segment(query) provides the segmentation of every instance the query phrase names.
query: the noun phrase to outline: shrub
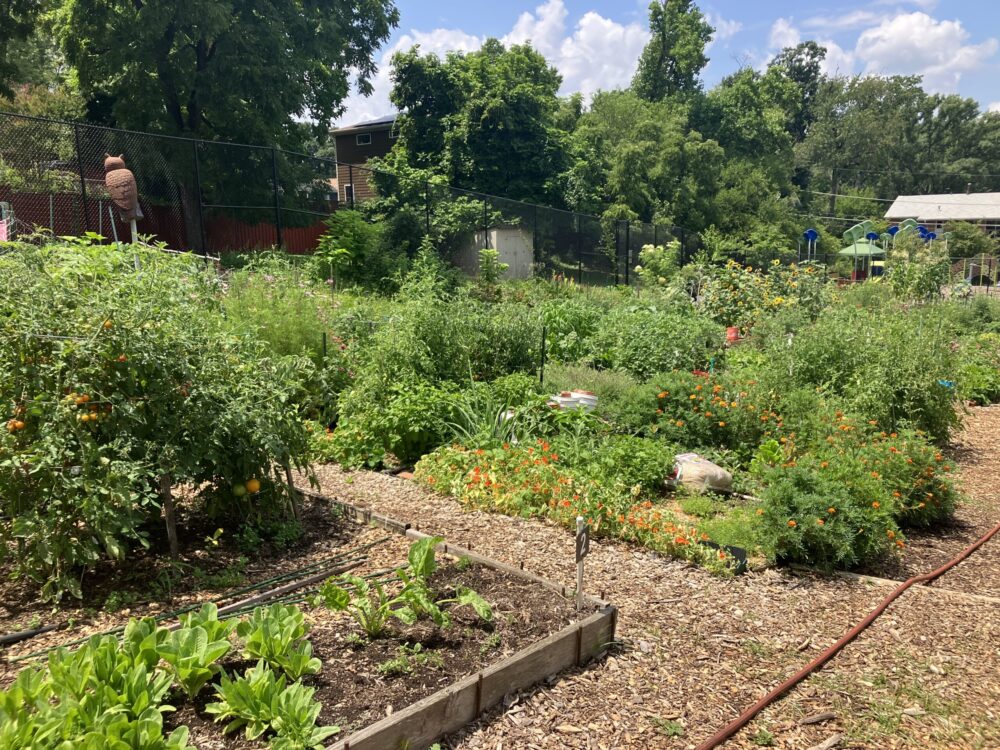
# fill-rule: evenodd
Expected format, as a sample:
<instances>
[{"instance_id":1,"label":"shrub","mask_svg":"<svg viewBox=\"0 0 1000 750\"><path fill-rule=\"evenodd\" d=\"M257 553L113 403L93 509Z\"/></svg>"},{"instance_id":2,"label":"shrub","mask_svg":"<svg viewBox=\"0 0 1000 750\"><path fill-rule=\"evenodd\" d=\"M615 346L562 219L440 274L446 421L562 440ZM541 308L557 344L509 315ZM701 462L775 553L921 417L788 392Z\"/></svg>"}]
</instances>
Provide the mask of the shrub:
<instances>
[{"instance_id":1,"label":"shrub","mask_svg":"<svg viewBox=\"0 0 1000 750\"><path fill-rule=\"evenodd\" d=\"M128 545L147 542L143 525L160 517L156 491L161 476L170 482L200 484L216 511L230 517L256 518L285 510L284 485L270 481L273 468L289 462L302 466L307 437L294 404L313 368L304 358L275 358L254 338L232 333L220 316L211 314L217 291L216 277L192 259L135 249L143 271L136 273L132 260L113 247L84 245L26 249L0 258L0 272L11 288L0 301L0 402L9 405L9 426L0 436L0 553L17 544L16 570L43 584L42 596L57 599L65 590L79 596L79 569L93 565L103 556L123 560ZM262 490L251 498L238 490L253 478Z\"/></svg>"},{"instance_id":2,"label":"shrub","mask_svg":"<svg viewBox=\"0 0 1000 750\"><path fill-rule=\"evenodd\" d=\"M722 330L708 320L694 313L686 313L679 309L669 311L642 307L624 307L613 310L602 318L591 340L591 358L597 366L626 371L640 379L645 379L656 373L679 369L686 370L707 368L711 360L719 353L722 343Z\"/></svg>"},{"instance_id":3,"label":"shrub","mask_svg":"<svg viewBox=\"0 0 1000 750\"><path fill-rule=\"evenodd\" d=\"M540 307L542 319L546 327L546 357L554 362L574 362L585 357L588 351L589 339L595 330L603 310L580 299L570 298L545 300Z\"/></svg>"},{"instance_id":4,"label":"shrub","mask_svg":"<svg viewBox=\"0 0 1000 750\"><path fill-rule=\"evenodd\" d=\"M607 435L593 438L582 446L562 441L558 437L553 440L553 447L577 475L585 477L605 487L618 487L628 492L638 487L642 494L661 495L664 489L664 481L674 472L675 450L662 440L622 435Z\"/></svg>"},{"instance_id":5,"label":"shrub","mask_svg":"<svg viewBox=\"0 0 1000 750\"><path fill-rule=\"evenodd\" d=\"M599 370L583 365L554 365L545 367L545 391L555 393L577 389L591 392L599 397L595 413L610 423L612 428L624 432L643 432L656 421L657 389L653 383L641 384L629 373L610 370Z\"/></svg>"},{"instance_id":6,"label":"shrub","mask_svg":"<svg viewBox=\"0 0 1000 750\"><path fill-rule=\"evenodd\" d=\"M763 503L757 511L761 516L761 544L778 561L806 563L828 569L853 567L879 559L904 542L892 515L893 499L876 480L865 475L856 462L842 457L836 461L818 461L810 456L778 466L767 472L761 496Z\"/></svg>"}]
</instances>

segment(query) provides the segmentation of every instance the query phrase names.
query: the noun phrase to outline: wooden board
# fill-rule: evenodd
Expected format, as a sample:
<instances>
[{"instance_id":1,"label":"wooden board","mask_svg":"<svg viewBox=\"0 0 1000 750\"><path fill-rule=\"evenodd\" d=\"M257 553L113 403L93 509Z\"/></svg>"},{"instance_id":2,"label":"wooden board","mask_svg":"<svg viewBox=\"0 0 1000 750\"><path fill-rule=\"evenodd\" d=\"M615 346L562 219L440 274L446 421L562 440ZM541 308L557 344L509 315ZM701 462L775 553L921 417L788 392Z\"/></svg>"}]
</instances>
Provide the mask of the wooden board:
<instances>
[{"instance_id":1,"label":"wooden board","mask_svg":"<svg viewBox=\"0 0 1000 750\"><path fill-rule=\"evenodd\" d=\"M617 622L617 608L597 597L585 596L586 610L591 614L542 640L475 674L461 679L449 686L329 746L326 750L424 750L444 735L458 730L501 701L505 695L528 688L571 667L583 665L605 652L614 639ZM297 488L301 494L339 506L347 517L360 523L374 524L416 540L433 536L415 529L408 524L304 488ZM564 597L574 594L566 588L519 568L492 559L458 545L443 542L436 548L445 554L468 558L475 563L498 570L557 592Z\"/></svg>"}]
</instances>

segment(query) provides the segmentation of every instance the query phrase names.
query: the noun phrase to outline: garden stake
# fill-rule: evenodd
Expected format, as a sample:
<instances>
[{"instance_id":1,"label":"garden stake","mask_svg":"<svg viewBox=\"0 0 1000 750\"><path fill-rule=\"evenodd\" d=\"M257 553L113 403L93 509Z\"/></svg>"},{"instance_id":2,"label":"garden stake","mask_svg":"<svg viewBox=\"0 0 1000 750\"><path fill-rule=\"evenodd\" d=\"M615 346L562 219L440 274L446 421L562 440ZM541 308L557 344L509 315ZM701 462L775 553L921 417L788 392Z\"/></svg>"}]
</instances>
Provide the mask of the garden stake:
<instances>
[{"instance_id":1,"label":"garden stake","mask_svg":"<svg viewBox=\"0 0 1000 750\"><path fill-rule=\"evenodd\" d=\"M176 524L174 504L172 496L171 481L170 476L165 474L160 476L159 481L159 488L164 514L167 531L171 559L177 560L179 556L179 549Z\"/></svg>"}]
</instances>

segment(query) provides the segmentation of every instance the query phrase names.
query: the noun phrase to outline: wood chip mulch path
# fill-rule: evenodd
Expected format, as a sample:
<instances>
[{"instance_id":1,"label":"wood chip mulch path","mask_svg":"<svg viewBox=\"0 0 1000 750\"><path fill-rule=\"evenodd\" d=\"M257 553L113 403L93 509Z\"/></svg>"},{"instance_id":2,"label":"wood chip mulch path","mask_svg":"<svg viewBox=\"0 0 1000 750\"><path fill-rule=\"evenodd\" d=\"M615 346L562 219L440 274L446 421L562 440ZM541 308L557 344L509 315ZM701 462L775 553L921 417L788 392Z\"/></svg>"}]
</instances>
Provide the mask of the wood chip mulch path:
<instances>
[{"instance_id":1,"label":"wood chip mulch path","mask_svg":"<svg viewBox=\"0 0 1000 750\"><path fill-rule=\"evenodd\" d=\"M505 704L444 743L448 748L502 750L542 748L692 748L835 640L876 605L888 591L886 585L772 569L725 581L680 561L660 558L637 547L600 540L592 543L587 565L586 587L620 607L618 634L624 645L602 662L564 676L549 686L509 698ZM906 594L841 654L722 747L735 748L1000 748L1000 603L918 592ZM575 581L572 532L548 523L464 510L456 500L432 494L408 480L375 473L346 473L333 465L316 469L324 493L410 523L508 563L572 587ZM970 527L962 537L925 545L942 563L1000 517L996 479L1000 474L1000 457L991 450L1000 431L1000 409L974 409L957 444L962 481L973 500L958 515ZM986 548L943 578L940 585L975 592L990 591L1000 578ZM921 556L920 571L930 567Z\"/></svg>"}]
</instances>

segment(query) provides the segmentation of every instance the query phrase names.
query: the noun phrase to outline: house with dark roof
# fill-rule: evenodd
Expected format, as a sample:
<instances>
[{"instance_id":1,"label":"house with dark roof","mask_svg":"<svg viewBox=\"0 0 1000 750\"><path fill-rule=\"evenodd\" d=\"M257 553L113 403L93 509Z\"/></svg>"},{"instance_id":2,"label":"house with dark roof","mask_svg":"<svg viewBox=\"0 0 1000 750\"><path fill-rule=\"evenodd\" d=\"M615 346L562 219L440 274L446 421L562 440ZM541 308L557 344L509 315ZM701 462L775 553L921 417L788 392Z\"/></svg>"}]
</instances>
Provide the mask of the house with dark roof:
<instances>
[{"instance_id":1,"label":"house with dark roof","mask_svg":"<svg viewBox=\"0 0 1000 750\"><path fill-rule=\"evenodd\" d=\"M338 162L337 173L338 196L341 206L353 207L354 203L372 198L375 194L369 179L369 171L365 167L369 159L387 155L395 143L397 135L396 125L397 115L393 114L334 130L337 158Z\"/></svg>"}]
</instances>

